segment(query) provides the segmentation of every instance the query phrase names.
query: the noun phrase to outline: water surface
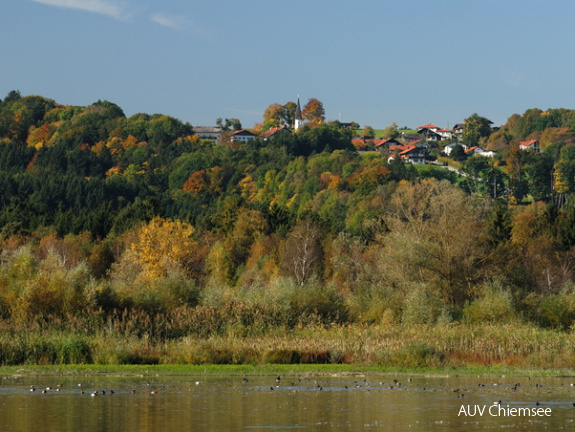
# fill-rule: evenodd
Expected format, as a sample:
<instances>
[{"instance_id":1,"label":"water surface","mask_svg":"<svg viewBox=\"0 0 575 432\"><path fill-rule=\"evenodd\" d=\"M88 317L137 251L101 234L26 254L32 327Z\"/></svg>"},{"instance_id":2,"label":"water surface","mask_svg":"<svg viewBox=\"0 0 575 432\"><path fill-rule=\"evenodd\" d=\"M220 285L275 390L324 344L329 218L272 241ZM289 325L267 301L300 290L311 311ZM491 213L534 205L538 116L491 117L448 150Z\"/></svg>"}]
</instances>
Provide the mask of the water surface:
<instances>
[{"instance_id":1,"label":"water surface","mask_svg":"<svg viewBox=\"0 0 575 432\"><path fill-rule=\"evenodd\" d=\"M136 377L36 377L4 377L0 383L0 425L2 431L140 431L231 431L276 430L335 431L354 430L462 431L512 428L522 430L575 430L575 378L462 377L458 378L374 376L325 377L281 376L278 383L275 377ZM504 409L523 408L547 410L548 415L509 416ZM501 407L490 408L495 401L501 401Z\"/></svg>"}]
</instances>

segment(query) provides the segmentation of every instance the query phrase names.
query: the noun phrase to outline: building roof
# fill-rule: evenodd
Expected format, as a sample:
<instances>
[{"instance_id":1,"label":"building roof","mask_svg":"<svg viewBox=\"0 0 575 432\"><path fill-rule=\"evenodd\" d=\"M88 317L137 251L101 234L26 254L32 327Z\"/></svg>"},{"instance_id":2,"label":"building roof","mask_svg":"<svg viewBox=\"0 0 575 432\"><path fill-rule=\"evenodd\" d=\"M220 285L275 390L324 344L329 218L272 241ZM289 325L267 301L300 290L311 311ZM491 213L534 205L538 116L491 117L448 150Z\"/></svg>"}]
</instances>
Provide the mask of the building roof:
<instances>
[{"instance_id":1,"label":"building roof","mask_svg":"<svg viewBox=\"0 0 575 432\"><path fill-rule=\"evenodd\" d=\"M476 152L477 149L477 152L483 152L485 151L481 148L477 146L474 146L465 151L465 153Z\"/></svg>"},{"instance_id":2,"label":"building roof","mask_svg":"<svg viewBox=\"0 0 575 432\"><path fill-rule=\"evenodd\" d=\"M379 147L384 145L386 144L390 144L390 146L392 142L394 143L398 143L398 141L392 138L388 138L384 139L374 139L373 142L375 147Z\"/></svg>"},{"instance_id":3,"label":"building roof","mask_svg":"<svg viewBox=\"0 0 575 432\"><path fill-rule=\"evenodd\" d=\"M251 132L247 130L243 129L241 130L237 130L232 133L233 136L239 135L250 136L254 136L256 135Z\"/></svg>"},{"instance_id":4,"label":"building roof","mask_svg":"<svg viewBox=\"0 0 575 432\"><path fill-rule=\"evenodd\" d=\"M218 126L197 126L193 127L193 129L196 134L205 133L209 133L213 134L216 133L220 133L222 132L222 128Z\"/></svg>"},{"instance_id":5,"label":"building roof","mask_svg":"<svg viewBox=\"0 0 575 432\"><path fill-rule=\"evenodd\" d=\"M260 135L265 138L268 138L281 131L290 132L290 130L286 125L282 125L277 127L271 128L261 133Z\"/></svg>"},{"instance_id":6,"label":"building roof","mask_svg":"<svg viewBox=\"0 0 575 432\"><path fill-rule=\"evenodd\" d=\"M432 124L426 124L428 125L420 126L419 125L418 129L436 129L436 130L440 128Z\"/></svg>"},{"instance_id":7,"label":"building roof","mask_svg":"<svg viewBox=\"0 0 575 432\"><path fill-rule=\"evenodd\" d=\"M538 142L538 140L531 140L529 141L523 141L518 144L521 146L522 146L526 147L531 146Z\"/></svg>"},{"instance_id":8,"label":"building roof","mask_svg":"<svg viewBox=\"0 0 575 432\"><path fill-rule=\"evenodd\" d=\"M302 120L301 108L300 104L299 95L298 95L296 108L295 115L295 120Z\"/></svg>"}]
</instances>

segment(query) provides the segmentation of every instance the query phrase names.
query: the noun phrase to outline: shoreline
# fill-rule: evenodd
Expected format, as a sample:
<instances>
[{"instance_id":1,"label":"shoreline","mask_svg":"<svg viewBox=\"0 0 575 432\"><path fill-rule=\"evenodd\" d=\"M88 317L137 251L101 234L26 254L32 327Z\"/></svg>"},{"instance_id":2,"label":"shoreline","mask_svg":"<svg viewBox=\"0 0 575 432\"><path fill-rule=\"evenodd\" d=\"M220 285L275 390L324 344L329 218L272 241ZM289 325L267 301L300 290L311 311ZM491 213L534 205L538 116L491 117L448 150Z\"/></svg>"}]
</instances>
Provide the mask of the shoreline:
<instances>
[{"instance_id":1,"label":"shoreline","mask_svg":"<svg viewBox=\"0 0 575 432\"><path fill-rule=\"evenodd\" d=\"M117 376L122 377L137 376L146 377L157 376L265 376L279 374L291 376L331 376L335 377L375 375L380 376L392 375L397 376L430 377L463 377L467 376L532 377L542 376L562 378L575 377L575 372L572 368L558 369L528 369L492 366L487 367L475 366L456 368L402 368L354 365L264 364L260 365L48 365L4 366L0 367L0 377L9 378L28 376Z\"/></svg>"}]
</instances>

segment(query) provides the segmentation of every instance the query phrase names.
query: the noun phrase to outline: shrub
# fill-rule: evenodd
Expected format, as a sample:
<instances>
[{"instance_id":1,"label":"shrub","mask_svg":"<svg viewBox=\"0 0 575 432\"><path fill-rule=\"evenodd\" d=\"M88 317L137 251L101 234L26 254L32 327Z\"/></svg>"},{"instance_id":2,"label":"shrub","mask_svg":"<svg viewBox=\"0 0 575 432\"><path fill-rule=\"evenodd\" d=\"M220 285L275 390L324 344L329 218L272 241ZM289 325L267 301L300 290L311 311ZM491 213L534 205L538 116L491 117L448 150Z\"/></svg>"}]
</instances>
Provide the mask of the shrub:
<instances>
[{"instance_id":1,"label":"shrub","mask_svg":"<svg viewBox=\"0 0 575 432\"><path fill-rule=\"evenodd\" d=\"M503 288L499 282L487 282L480 288L481 294L469 304L465 306L463 314L465 321L470 324L483 323L509 323L517 320L517 315L512 296L508 289Z\"/></svg>"},{"instance_id":2,"label":"shrub","mask_svg":"<svg viewBox=\"0 0 575 432\"><path fill-rule=\"evenodd\" d=\"M402 321L406 324L432 324L437 322L440 317L447 317L447 313L440 296L436 292L432 291L427 287L423 285L415 288L408 293L405 299L405 304L402 315Z\"/></svg>"},{"instance_id":3,"label":"shrub","mask_svg":"<svg viewBox=\"0 0 575 432\"><path fill-rule=\"evenodd\" d=\"M557 294L550 295L542 299L539 308L539 320L541 325L547 327L565 330L573 327L575 323L575 293L572 289L566 288Z\"/></svg>"}]
</instances>

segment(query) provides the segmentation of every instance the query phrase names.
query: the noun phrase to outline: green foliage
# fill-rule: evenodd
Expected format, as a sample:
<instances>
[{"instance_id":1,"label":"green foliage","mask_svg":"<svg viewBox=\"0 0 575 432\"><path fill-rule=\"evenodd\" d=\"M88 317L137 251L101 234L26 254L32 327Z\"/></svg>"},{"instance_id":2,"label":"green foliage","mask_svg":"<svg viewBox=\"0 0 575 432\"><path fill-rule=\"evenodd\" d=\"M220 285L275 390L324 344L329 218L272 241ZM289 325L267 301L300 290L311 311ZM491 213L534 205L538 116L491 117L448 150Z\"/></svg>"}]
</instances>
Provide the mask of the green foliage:
<instances>
[{"instance_id":1,"label":"green foliage","mask_svg":"<svg viewBox=\"0 0 575 432\"><path fill-rule=\"evenodd\" d=\"M488 323L510 323L517 320L517 316L516 311L511 293L497 282L485 282L480 288L480 292L479 296L464 308L464 317L465 321L471 324Z\"/></svg>"},{"instance_id":2,"label":"green foliage","mask_svg":"<svg viewBox=\"0 0 575 432\"><path fill-rule=\"evenodd\" d=\"M575 322L575 293L572 284L562 289L559 293L548 296L543 299L540 304L539 317L541 324L546 327L563 330L573 329Z\"/></svg>"},{"instance_id":3,"label":"green foliage","mask_svg":"<svg viewBox=\"0 0 575 432\"><path fill-rule=\"evenodd\" d=\"M575 177L573 146L569 133L549 129L575 126L571 110L532 111L510 118L497 142L503 155L495 159L472 157L460 166L466 178L437 166L405 164L398 156L391 161L378 152L357 153L351 145L352 131L338 123L318 123L295 132L239 145L217 145L194 137L192 126L165 115L136 114L127 119L119 106L104 100L85 107L64 107L48 99L11 92L0 104L0 328L49 328L66 336L41 339L42 330L15 343L0 337L6 362L160 362L165 353L150 350L145 338L159 345L186 338L249 338L302 329L401 324L403 328L440 327L449 322L484 323L529 320L541 326L566 330L573 326L570 286L575 213L572 199ZM188 355L181 345L177 355L189 362L294 361L343 361L345 349L329 347L319 349L274 347L238 350L209 342ZM439 364L444 361L442 348L411 344L365 356L416 365ZM182 242L152 226L148 231L150 242L136 241L157 217L191 228ZM548 131L544 154L522 152L516 144L521 134ZM469 139L487 142L486 119L475 115L467 119ZM106 354L92 338L106 331L129 342L112 344ZM290 120L292 104L276 107L280 122ZM238 126L233 119L226 119L229 128Z\"/></svg>"}]
</instances>

